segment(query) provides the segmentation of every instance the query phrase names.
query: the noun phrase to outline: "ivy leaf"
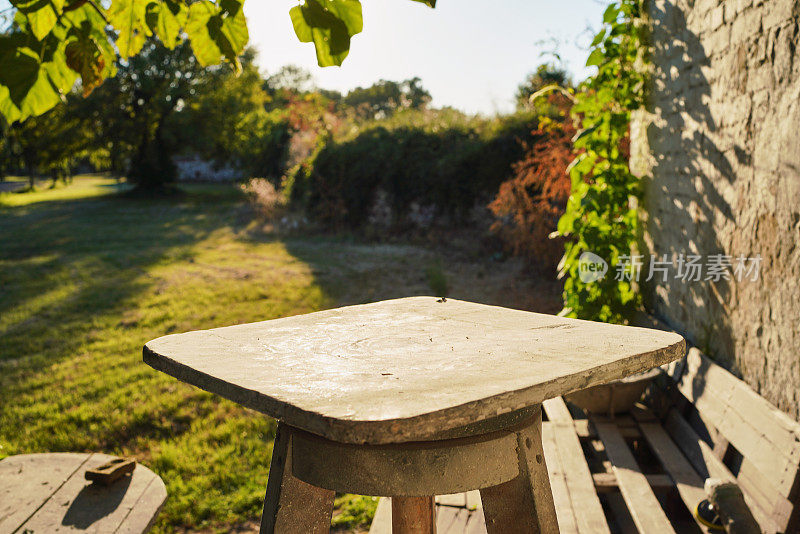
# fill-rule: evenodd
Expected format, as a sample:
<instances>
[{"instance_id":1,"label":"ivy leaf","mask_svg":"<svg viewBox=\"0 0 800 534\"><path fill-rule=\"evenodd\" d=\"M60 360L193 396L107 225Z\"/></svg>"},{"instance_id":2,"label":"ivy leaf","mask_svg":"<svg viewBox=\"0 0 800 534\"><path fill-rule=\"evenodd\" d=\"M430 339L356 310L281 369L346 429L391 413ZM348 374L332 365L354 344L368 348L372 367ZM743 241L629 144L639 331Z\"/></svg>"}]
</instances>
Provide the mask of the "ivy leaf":
<instances>
[{"instance_id":1,"label":"ivy leaf","mask_svg":"<svg viewBox=\"0 0 800 534\"><path fill-rule=\"evenodd\" d=\"M29 13L27 13L27 17L31 31L38 40L42 40L50 33L57 22L58 17L53 7L48 2L45 7Z\"/></svg>"},{"instance_id":2,"label":"ivy leaf","mask_svg":"<svg viewBox=\"0 0 800 534\"><path fill-rule=\"evenodd\" d=\"M415 1L423 3L427 5L432 8L435 8L436 2L436 0L413 0Z\"/></svg>"},{"instance_id":3,"label":"ivy leaf","mask_svg":"<svg viewBox=\"0 0 800 534\"><path fill-rule=\"evenodd\" d=\"M296 6L290 10L290 15L296 35L301 42L313 42L315 46L318 64L323 67L327 66L340 65L347 56L349 52L351 37L362 31L363 26L362 9L359 0L306 0L303 5Z\"/></svg>"},{"instance_id":4,"label":"ivy leaf","mask_svg":"<svg viewBox=\"0 0 800 534\"><path fill-rule=\"evenodd\" d=\"M137 54L142 48L147 37L152 34L145 22L148 0L113 0L109 14L109 19L114 28L118 30L119 34L116 42L120 57L126 59Z\"/></svg>"},{"instance_id":5,"label":"ivy leaf","mask_svg":"<svg viewBox=\"0 0 800 534\"><path fill-rule=\"evenodd\" d=\"M593 40L590 45L592 48L598 45L602 42L606 35L606 28L603 28L601 31L596 34Z\"/></svg>"},{"instance_id":6,"label":"ivy leaf","mask_svg":"<svg viewBox=\"0 0 800 534\"><path fill-rule=\"evenodd\" d=\"M611 3L606 9L603 15L603 23L609 24L615 21L619 13L619 7L615 3Z\"/></svg>"},{"instance_id":7,"label":"ivy leaf","mask_svg":"<svg viewBox=\"0 0 800 534\"><path fill-rule=\"evenodd\" d=\"M594 49L590 54L586 62L586 66L598 66L602 64L605 59L605 55L601 49Z\"/></svg>"}]
</instances>

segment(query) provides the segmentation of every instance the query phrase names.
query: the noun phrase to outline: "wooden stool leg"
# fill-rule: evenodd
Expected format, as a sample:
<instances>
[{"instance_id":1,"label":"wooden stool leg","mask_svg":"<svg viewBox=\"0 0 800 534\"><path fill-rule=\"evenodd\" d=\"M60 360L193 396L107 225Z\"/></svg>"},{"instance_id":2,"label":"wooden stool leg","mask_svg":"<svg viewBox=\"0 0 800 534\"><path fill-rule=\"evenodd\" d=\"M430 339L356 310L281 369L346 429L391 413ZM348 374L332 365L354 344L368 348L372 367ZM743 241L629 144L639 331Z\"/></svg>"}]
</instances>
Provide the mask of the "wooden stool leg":
<instances>
[{"instance_id":1,"label":"wooden stool leg","mask_svg":"<svg viewBox=\"0 0 800 534\"><path fill-rule=\"evenodd\" d=\"M517 457L508 459L517 463L519 467L519 476L507 482L480 490L487 530L489 534L558 534L558 526L542 445L541 428L541 410L535 421L528 427L517 432Z\"/></svg>"},{"instance_id":2,"label":"wooden stool leg","mask_svg":"<svg viewBox=\"0 0 800 534\"><path fill-rule=\"evenodd\" d=\"M329 534L334 498L334 491L319 488L299 480L292 475L291 462L292 429L279 422L274 445L260 530L261 534Z\"/></svg>"},{"instance_id":3,"label":"wooden stool leg","mask_svg":"<svg viewBox=\"0 0 800 534\"><path fill-rule=\"evenodd\" d=\"M434 497L391 497L392 509L392 534L435 534L436 530L435 515L435 506Z\"/></svg>"}]
</instances>

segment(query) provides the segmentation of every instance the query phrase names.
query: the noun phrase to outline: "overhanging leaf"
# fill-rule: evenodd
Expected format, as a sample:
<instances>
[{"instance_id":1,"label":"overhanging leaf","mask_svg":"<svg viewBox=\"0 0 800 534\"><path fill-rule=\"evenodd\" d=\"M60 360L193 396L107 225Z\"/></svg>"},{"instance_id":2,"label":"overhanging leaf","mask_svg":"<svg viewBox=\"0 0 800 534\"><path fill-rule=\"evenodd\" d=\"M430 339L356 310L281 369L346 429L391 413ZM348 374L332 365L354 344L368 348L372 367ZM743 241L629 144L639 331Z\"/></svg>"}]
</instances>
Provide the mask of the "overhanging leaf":
<instances>
[{"instance_id":1,"label":"overhanging leaf","mask_svg":"<svg viewBox=\"0 0 800 534\"><path fill-rule=\"evenodd\" d=\"M110 22L119 33L116 43L121 57L125 59L137 54L143 46L146 39L151 33L145 20L149 0L113 0L109 14Z\"/></svg>"},{"instance_id":2,"label":"overhanging leaf","mask_svg":"<svg viewBox=\"0 0 800 534\"><path fill-rule=\"evenodd\" d=\"M361 4L358 0L306 0L304 4L290 9L290 15L296 35L301 42L314 42L319 66L341 65L349 52L351 37L362 31L363 23Z\"/></svg>"},{"instance_id":3,"label":"overhanging leaf","mask_svg":"<svg viewBox=\"0 0 800 534\"><path fill-rule=\"evenodd\" d=\"M35 51L27 47L17 46L5 38L0 48L0 62L5 68L0 73L0 85L6 89L0 97L0 109L9 121L18 120L23 120L29 116L40 115L60 102L60 95L53 86Z\"/></svg>"},{"instance_id":4,"label":"overhanging leaf","mask_svg":"<svg viewBox=\"0 0 800 534\"><path fill-rule=\"evenodd\" d=\"M198 62L202 67L218 63L223 54L219 47L210 34L209 27L209 21L219 13L217 6L208 0L202 0L191 5L189 9L188 20L185 28L190 40L191 47Z\"/></svg>"},{"instance_id":5,"label":"overhanging leaf","mask_svg":"<svg viewBox=\"0 0 800 534\"><path fill-rule=\"evenodd\" d=\"M181 28L186 24L188 14L188 10L183 2L179 2L172 0L162 0L155 2L148 4L146 12L146 22L151 32L156 34L167 49L174 49L181 40L180 35Z\"/></svg>"},{"instance_id":6,"label":"overhanging leaf","mask_svg":"<svg viewBox=\"0 0 800 534\"><path fill-rule=\"evenodd\" d=\"M99 48L93 39L86 35L82 35L79 39L72 41L66 45L65 53L66 63L69 68L81 75L83 93L84 97L88 96L93 90L102 83L104 79L103 74L105 66L105 61Z\"/></svg>"}]
</instances>

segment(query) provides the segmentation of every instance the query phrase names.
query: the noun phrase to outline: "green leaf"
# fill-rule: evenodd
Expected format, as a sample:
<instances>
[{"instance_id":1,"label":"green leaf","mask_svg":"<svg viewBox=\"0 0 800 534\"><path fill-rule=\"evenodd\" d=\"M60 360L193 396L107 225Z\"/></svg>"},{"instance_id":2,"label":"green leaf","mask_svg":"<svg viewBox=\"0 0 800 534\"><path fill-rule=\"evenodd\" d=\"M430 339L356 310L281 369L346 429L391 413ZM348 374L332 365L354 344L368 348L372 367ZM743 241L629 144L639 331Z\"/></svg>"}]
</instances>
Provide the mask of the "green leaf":
<instances>
[{"instance_id":1,"label":"green leaf","mask_svg":"<svg viewBox=\"0 0 800 534\"><path fill-rule=\"evenodd\" d=\"M618 6L614 3L611 3L606 9L603 15L603 23L609 24L616 20L617 16L618 16L619 10Z\"/></svg>"},{"instance_id":2,"label":"green leaf","mask_svg":"<svg viewBox=\"0 0 800 534\"><path fill-rule=\"evenodd\" d=\"M191 5L189 9L188 20L185 28L190 40L191 47L200 65L204 67L210 65L218 63L222 56L222 52L216 42L209 33L209 23L213 17L219 14L217 6L208 0L202 0Z\"/></svg>"},{"instance_id":3,"label":"green leaf","mask_svg":"<svg viewBox=\"0 0 800 534\"><path fill-rule=\"evenodd\" d=\"M239 68L238 57L244 50L249 40L249 34L245 17L242 8L234 15L228 15L222 19L222 24L220 28L221 36L217 37L218 45L227 59L233 63Z\"/></svg>"},{"instance_id":4,"label":"green leaf","mask_svg":"<svg viewBox=\"0 0 800 534\"><path fill-rule=\"evenodd\" d=\"M606 30L604 27L600 32L596 34L593 40L590 45L590 49L598 45L602 42L606 35Z\"/></svg>"},{"instance_id":5,"label":"green leaf","mask_svg":"<svg viewBox=\"0 0 800 534\"><path fill-rule=\"evenodd\" d=\"M435 8L436 2L436 0L413 0L415 1L423 3L427 5L432 8Z\"/></svg>"},{"instance_id":6,"label":"green leaf","mask_svg":"<svg viewBox=\"0 0 800 534\"><path fill-rule=\"evenodd\" d=\"M358 0L306 0L303 5L295 7L290 10L290 16L297 36L301 42L313 42L315 46L318 64L323 67L327 66L340 65L347 56L349 52L351 37L362 31L363 23L361 4Z\"/></svg>"},{"instance_id":7,"label":"green leaf","mask_svg":"<svg viewBox=\"0 0 800 534\"><path fill-rule=\"evenodd\" d=\"M186 31L190 38L192 48L200 65L205 66L218 63L223 56L233 63L238 71L240 67L237 56L242 53L249 39L246 21L240 2L233 0L226 0L219 5L203 0L190 6Z\"/></svg>"},{"instance_id":8,"label":"green leaf","mask_svg":"<svg viewBox=\"0 0 800 534\"><path fill-rule=\"evenodd\" d=\"M4 38L0 44L0 64L4 67L0 74L0 86L6 90L0 92L0 110L9 122L16 120L23 120L29 116L39 115L50 109L60 102L61 97L51 82L46 70L39 61L39 55L29 47L17 46L10 38Z\"/></svg>"},{"instance_id":9,"label":"green leaf","mask_svg":"<svg viewBox=\"0 0 800 534\"><path fill-rule=\"evenodd\" d=\"M142 48L147 37L152 35L145 21L149 0L113 0L109 14L109 21L119 33L116 43L121 57L126 59L137 54Z\"/></svg>"},{"instance_id":10,"label":"green leaf","mask_svg":"<svg viewBox=\"0 0 800 534\"><path fill-rule=\"evenodd\" d=\"M58 16L53 6L48 3L47 5L33 12L27 13L27 19L28 19L31 31L38 40L43 40L52 30L56 24L58 19Z\"/></svg>"},{"instance_id":11,"label":"green leaf","mask_svg":"<svg viewBox=\"0 0 800 534\"><path fill-rule=\"evenodd\" d=\"M586 62L586 66L598 66L602 64L605 60L605 55L601 49L594 49L590 54Z\"/></svg>"},{"instance_id":12,"label":"green leaf","mask_svg":"<svg viewBox=\"0 0 800 534\"><path fill-rule=\"evenodd\" d=\"M185 25L189 11L183 3L172 0L160 0L151 2L147 7L145 19L150 32L158 36L163 45L170 50L175 48L181 41L181 28Z\"/></svg>"}]
</instances>

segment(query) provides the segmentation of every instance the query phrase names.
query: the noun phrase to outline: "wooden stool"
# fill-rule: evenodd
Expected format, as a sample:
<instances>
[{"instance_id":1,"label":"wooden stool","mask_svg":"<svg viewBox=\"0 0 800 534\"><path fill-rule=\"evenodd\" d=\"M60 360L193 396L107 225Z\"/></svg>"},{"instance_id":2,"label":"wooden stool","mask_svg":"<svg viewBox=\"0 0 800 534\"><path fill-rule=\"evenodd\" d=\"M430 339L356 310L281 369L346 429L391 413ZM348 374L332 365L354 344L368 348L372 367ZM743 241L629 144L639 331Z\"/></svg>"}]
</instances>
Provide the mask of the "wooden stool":
<instances>
[{"instance_id":1,"label":"wooden stool","mask_svg":"<svg viewBox=\"0 0 800 534\"><path fill-rule=\"evenodd\" d=\"M86 471L103 465L115 457L103 454L71 453L48 453L11 456L0 461L0 534L29 532L36 533L87 532L140 534L150 529L167 497L166 489L161 479L146 467L137 464L132 473L106 486L88 482L85 478Z\"/></svg>"},{"instance_id":2,"label":"wooden stool","mask_svg":"<svg viewBox=\"0 0 800 534\"><path fill-rule=\"evenodd\" d=\"M435 531L433 495L480 489L488 532L519 534L558 532L542 447L541 432L541 403L546 399L633 374L678 359L684 352L684 340L674 333L583 321L452 300L423 297L381 302L238 326L166 336L150 342L144 348L144 362L175 377L279 419L262 520L262 533L328 533L335 491L392 497L393 532L429 534Z\"/></svg>"},{"instance_id":3,"label":"wooden stool","mask_svg":"<svg viewBox=\"0 0 800 534\"><path fill-rule=\"evenodd\" d=\"M519 423L504 429L477 435L431 441L386 445L360 445L339 443L281 424L275 442L261 528L262 532L293 532L324 533L329 531L335 491L365 495L392 496L393 532L398 533L434 533L434 496L480 489L487 526L490 532L524 533L537 532L558 532L552 496L541 444L541 411L538 407L524 412L525 416Z\"/></svg>"}]
</instances>

